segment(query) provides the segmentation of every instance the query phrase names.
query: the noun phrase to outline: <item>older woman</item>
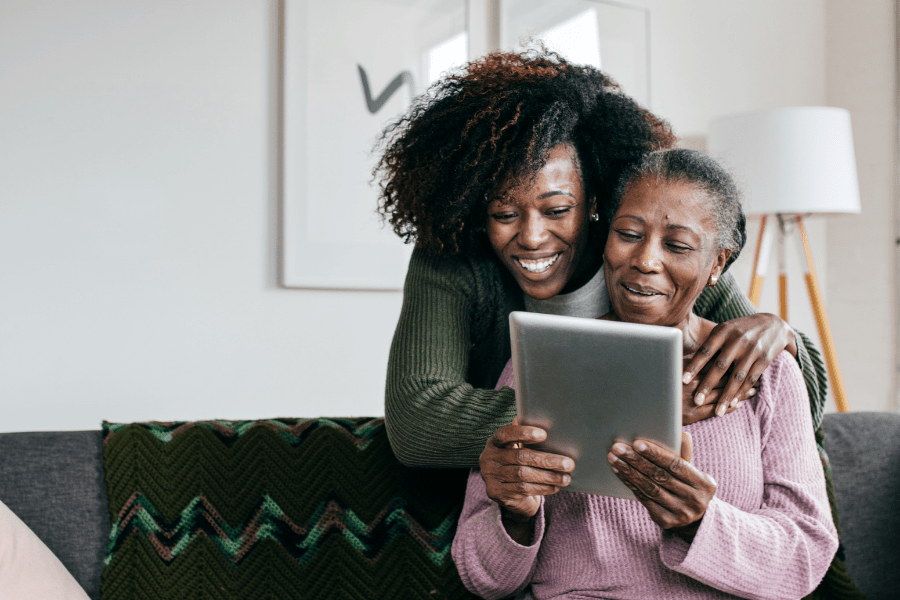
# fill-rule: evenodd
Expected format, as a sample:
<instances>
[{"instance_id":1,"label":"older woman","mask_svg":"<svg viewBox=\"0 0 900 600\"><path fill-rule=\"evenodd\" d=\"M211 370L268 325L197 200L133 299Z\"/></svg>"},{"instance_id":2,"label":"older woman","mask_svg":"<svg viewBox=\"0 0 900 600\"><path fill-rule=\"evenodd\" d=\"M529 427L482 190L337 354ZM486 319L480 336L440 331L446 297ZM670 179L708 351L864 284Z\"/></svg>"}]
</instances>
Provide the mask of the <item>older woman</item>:
<instances>
[{"instance_id":1,"label":"older woman","mask_svg":"<svg viewBox=\"0 0 900 600\"><path fill-rule=\"evenodd\" d=\"M546 454L547 468L526 474L517 469L472 473L452 554L467 588L487 598L501 598L528 588L535 598L800 598L814 589L823 577L838 547L812 428L812 417L802 377L794 359L782 352L763 373L758 394L725 417L686 425L683 430L693 437L694 464L649 440L613 444L608 457L612 470L634 493L635 501L559 491L569 484L568 472L577 467L570 458ZM744 219L731 178L707 156L683 149L652 153L624 177L615 201L603 263L613 311L603 318L679 328L683 333L685 355L697 352L716 324L691 312L702 290L718 285L727 266L737 257L745 240ZM526 444L545 438L539 428L511 425L498 429L493 442ZM497 386L513 384L507 368Z\"/></svg>"},{"instance_id":2,"label":"older woman","mask_svg":"<svg viewBox=\"0 0 900 600\"><path fill-rule=\"evenodd\" d=\"M594 68L569 64L555 55L533 52L525 54L494 53L439 81L426 95L416 100L409 113L385 131L383 155L376 172L382 188L381 212L400 236L416 243L404 288L404 303L390 352L385 402L386 427L393 448L400 461L411 466L475 466L489 436L516 416L512 389L491 389L511 355L507 317L513 309L552 312L595 318L609 310L601 258L608 228L605 216L615 183L623 168L650 150L670 147L675 140L668 126L627 98L609 78ZM814 347L774 315L758 314L727 274L716 287L704 291L695 306L697 313L721 324L712 329L686 370L685 423L722 413L747 395L763 370L784 348L794 355L805 377L817 427L824 402L824 371Z\"/></svg>"}]
</instances>

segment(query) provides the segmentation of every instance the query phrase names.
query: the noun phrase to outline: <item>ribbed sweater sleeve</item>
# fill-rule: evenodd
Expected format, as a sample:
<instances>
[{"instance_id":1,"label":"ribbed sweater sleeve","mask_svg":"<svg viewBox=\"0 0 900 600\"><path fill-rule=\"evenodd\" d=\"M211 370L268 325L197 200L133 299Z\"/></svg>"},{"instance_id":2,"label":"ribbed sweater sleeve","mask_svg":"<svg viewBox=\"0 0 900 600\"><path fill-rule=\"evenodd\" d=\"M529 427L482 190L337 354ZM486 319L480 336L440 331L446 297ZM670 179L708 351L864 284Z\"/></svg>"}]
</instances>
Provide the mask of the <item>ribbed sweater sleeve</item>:
<instances>
[{"instance_id":1,"label":"ribbed sweater sleeve","mask_svg":"<svg viewBox=\"0 0 900 600\"><path fill-rule=\"evenodd\" d=\"M715 588L744 598L761 599L800 598L811 592L825 575L838 546L837 535L831 519L822 470L818 460L805 389L796 363L783 353L764 373L765 385L771 390L757 406L762 446L763 492L762 507L752 510L742 510L716 497L710 502L694 540L690 545L676 536L664 532L659 556L667 567Z\"/></svg>"},{"instance_id":2,"label":"ribbed sweater sleeve","mask_svg":"<svg viewBox=\"0 0 900 600\"><path fill-rule=\"evenodd\" d=\"M717 285L706 288L695 303L694 312L699 315L716 323L720 323L756 313L757 309L742 292L731 273L725 273ZM814 431L820 427L823 418L827 386L827 377L821 355L809 339L801 332L794 330L798 353L796 359L802 373L809 397Z\"/></svg>"},{"instance_id":3,"label":"ribbed sweater sleeve","mask_svg":"<svg viewBox=\"0 0 900 600\"><path fill-rule=\"evenodd\" d=\"M530 581L543 537L545 525L543 499L539 510L535 517L532 545L521 546L509 536L502 524L500 506L487 496L485 484L478 469L472 469L469 476L465 502L452 547L451 553L465 587L487 600L504 598L514 595L525 588Z\"/></svg>"},{"instance_id":4,"label":"ribbed sweater sleeve","mask_svg":"<svg viewBox=\"0 0 900 600\"><path fill-rule=\"evenodd\" d=\"M475 388L468 382L472 310L479 310L477 285L474 274L463 261L436 258L417 250L413 254L405 284L403 306L390 351L385 396L385 423L391 445L399 460L407 466L470 467L477 464L487 439L500 427L511 423L516 414L514 392L509 389L496 390Z\"/></svg>"}]
</instances>

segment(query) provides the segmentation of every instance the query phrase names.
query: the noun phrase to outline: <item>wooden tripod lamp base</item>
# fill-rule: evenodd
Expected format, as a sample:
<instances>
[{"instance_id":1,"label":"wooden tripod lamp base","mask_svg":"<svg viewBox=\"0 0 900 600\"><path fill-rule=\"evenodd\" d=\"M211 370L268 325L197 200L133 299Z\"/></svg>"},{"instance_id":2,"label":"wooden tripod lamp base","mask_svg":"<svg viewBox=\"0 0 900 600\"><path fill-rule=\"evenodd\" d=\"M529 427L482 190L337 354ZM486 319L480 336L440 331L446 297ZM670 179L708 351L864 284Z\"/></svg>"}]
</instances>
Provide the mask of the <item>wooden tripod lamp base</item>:
<instances>
[{"instance_id":1,"label":"wooden tripod lamp base","mask_svg":"<svg viewBox=\"0 0 900 600\"><path fill-rule=\"evenodd\" d=\"M805 259L805 277L808 293L817 325L828 374L838 412L849 412L849 407L828 318L815 271L813 259L803 221L801 215L778 215L779 225L779 301L781 318L787 321L787 280L784 256L784 238L788 235L787 224L795 222L800 235L799 239L801 254ZM767 264L771 237L767 230L767 219L764 215L761 220L760 229L749 295L751 301L758 307Z\"/></svg>"}]
</instances>

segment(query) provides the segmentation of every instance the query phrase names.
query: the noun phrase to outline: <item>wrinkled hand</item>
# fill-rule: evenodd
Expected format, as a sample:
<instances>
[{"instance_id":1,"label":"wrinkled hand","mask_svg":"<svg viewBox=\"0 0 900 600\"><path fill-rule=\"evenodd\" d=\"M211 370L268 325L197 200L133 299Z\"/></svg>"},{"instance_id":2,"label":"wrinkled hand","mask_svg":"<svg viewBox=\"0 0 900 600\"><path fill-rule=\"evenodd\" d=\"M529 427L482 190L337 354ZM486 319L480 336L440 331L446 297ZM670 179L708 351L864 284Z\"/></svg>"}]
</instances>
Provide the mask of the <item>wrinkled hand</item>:
<instances>
[{"instance_id":1,"label":"wrinkled hand","mask_svg":"<svg viewBox=\"0 0 900 600\"><path fill-rule=\"evenodd\" d=\"M754 386L763 372L780 352L786 349L796 356L797 348L793 332L787 324L775 314L757 313L716 325L708 337L694 355L685 369L684 382L689 383L697 379L700 383L694 397L695 405L708 404L707 397L720 381L728 381L716 402L715 413L720 416L731 406L747 396L748 390ZM705 375L700 372L708 365Z\"/></svg>"},{"instance_id":2,"label":"wrinkled hand","mask_svg":"<svg viewBox=\"0 0 900 600\"><path fill-rule=\"evenodd\" d=\"M716 416L716 407L727 382L727 377L720 378L711 390L704 396L702 405L697 405L695 401L695 394L702 380L712 365L708 363L700 370L699 375L695 377L688 384L683 384L682 399L682 425L686 425ZM726 409L726 415L740 407L742 401L754 396L757 392L756 387L750 387L743 396L738 396L739 401L735 404L730 403ZM684 357L683 363L686 370L693 355Z\"/></svg>"},{"instance_id":3,"label":"wrinkled hand","mask_svg":"<svg viewBox=\"0 0 900 600\"><path fill-rule=\"evenodd\" d=\"M561 488L569 485L575 464L571 458L535 450L524 446L546 440L546 431L540 428L513 424L499 428L488 441L480 459L480 469L489 497L500 505L505 525L512 523L524 524L530 522L540 507L541 496L554 494Z\"/></svg>"},{"instance_id":4,"label":"wrinkled hand","mask_svg":"<svg viewBox=\"0 0 900 600\"><path fill-rule=\"evenodd\" d=\"M608 456L613 472L634 494L636 499L644 505L655 523L689 541L694 537L710 501L716 492L717 486L713 478L698 470L691 464L692 446L690 434L682 433L682 457L651 441L639 438L630 445L623 442L614 443Z\"/></svg>"}]
</instances>

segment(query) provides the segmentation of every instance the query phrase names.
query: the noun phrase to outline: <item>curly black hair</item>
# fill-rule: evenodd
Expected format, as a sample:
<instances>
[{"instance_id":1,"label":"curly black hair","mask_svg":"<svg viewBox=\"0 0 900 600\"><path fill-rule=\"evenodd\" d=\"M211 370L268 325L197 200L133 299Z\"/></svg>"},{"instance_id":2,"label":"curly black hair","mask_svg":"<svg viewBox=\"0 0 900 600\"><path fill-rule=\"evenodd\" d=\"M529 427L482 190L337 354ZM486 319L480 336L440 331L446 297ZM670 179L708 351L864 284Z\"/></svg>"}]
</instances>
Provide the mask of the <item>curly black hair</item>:
<instances>
[{"instance_id":1,"label":"curly black hair","mask_svg":"<svg viewBox=\"0 0 900 600\"><path fill-rule=\"evenodd\" d=\"M671 147L676 140L669 126L624 94L612 79L594 67L571 64L558 55L539 48L521 53L492 53L439 80L424 94L416 98L408 112L384 129L375 151L383 150L372 177L380 186L379 213L404 240L436 254L450 255L484 251L486 242L485 223L489 195L510 178L534 177L545 162L549 149L567 142L576 148L587 197L597 199L600 210L611 196L621 170L650 151ZM606 225L598 222L597 229L605 235Z\"/></svg>"}]
</instances>

